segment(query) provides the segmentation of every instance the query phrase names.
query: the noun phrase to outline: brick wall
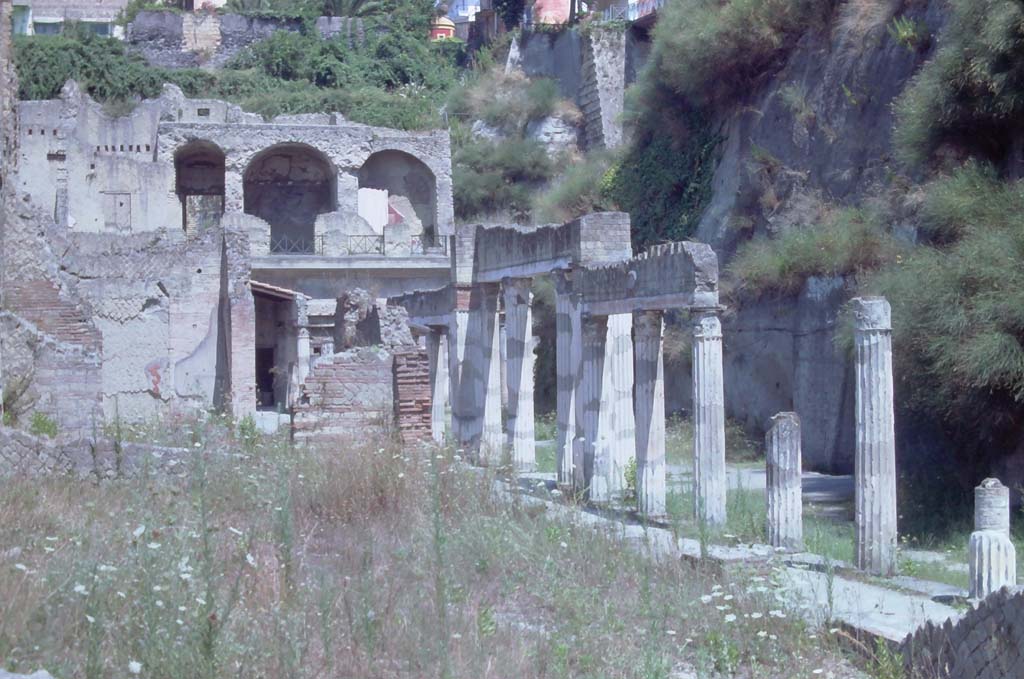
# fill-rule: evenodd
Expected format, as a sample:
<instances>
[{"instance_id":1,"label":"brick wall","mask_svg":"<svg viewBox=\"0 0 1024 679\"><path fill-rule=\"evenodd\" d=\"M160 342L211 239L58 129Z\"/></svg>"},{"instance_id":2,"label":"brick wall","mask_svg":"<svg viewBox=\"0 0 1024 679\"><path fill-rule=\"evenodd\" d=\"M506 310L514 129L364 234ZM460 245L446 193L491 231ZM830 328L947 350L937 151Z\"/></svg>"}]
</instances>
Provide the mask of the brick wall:
<instances>
[{"instance_id":1,"label":"brick wall","mask_svg":"<svg viewBox=\"0 0 1024 679\"><path fill-rule=\"evenodd\" d=\"M318 360L307 378L294 413L294 431L297 438L328 436L357 436L369 429L389 428L393 423L393 393L392 355L382 350L373 348L357 348Z\"/></svg>"},{"instance_id":2,"label":"brick wall","mask_svg":"<svg viewBox=\"0 0 1024 679\"><path fill-rule=\"evenodd\" d=\"M431 440L431 397L429 363L426 351L418 347L409 347L394 352L393 382L394 404L397 426L404 442L422 441Z\"/></svg>"}]
</instances>

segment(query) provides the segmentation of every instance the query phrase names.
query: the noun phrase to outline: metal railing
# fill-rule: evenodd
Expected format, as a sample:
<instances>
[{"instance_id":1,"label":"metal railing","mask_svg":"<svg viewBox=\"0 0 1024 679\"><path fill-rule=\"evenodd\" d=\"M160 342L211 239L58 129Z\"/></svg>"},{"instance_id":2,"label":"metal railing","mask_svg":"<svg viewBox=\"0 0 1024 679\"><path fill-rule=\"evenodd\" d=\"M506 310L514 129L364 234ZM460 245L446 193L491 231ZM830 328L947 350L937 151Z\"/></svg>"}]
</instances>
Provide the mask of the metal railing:
<instances>
[{"instance_id":1,"label":"metal railing","mask_svg":"<svg viewBox=\"0 0 1024 679\"><path fill-rule=\"evenodd\" d=\"M602 21L607 22L619 20L636 21L644 17L655 13L665 5L666 0L641 0L638 2L628 4L626 8L616 7L609 7L602 12Z\"/></svg>"},{"instance_id":2,"label":"metal railing","mask_svg":"<svg viewBox=\"0 0 1024 679\"><path fill-rule=\"evenodd\" d=\"M286 235L272 237L270 245L270 254L278 255L358 256L363 255L390 256L448 255L448 239L430 234L423 234L397 241L387 241L383 235L316 236L312 239L304 238L293 238Z\"/></svg>"}]
</instances>

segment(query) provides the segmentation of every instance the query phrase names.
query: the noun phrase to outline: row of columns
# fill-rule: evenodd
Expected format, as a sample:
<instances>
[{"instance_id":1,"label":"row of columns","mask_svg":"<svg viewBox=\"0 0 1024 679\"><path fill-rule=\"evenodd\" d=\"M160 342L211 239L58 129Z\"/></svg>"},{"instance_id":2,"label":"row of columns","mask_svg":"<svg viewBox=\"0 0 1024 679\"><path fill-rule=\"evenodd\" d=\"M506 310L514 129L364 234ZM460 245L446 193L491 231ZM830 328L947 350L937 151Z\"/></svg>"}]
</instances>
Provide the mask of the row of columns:
<instances>
[{"instance_id":1,"label":"row of columns","mask_svg":"<svg viewBox=\"0 0 1024 679\"><path fill-rule=\"evenodd\" d=\"M637 511L652 518L666 515L666 500L663 311L598 315L583 314L580 296L573 291L571 271L556 272L557 484L596 503L620 502L627 488L627 470L635 459ZM498 284L477 284L456 290L456 302L447 326L433 328L426 342L431 366L433 436L439 442L445 435L444 403L451 400L453 436L483 464L499 464L506 449L517 470L532 470L536 463L534 420L534 367L531 278L510 278ZM717 526L725 522L726 486L721 324L714 309L693 313L695 450L695 514ZM507 404L505 432L502 427L499 296L504 297Z\"/></svg>"}]
</instances>

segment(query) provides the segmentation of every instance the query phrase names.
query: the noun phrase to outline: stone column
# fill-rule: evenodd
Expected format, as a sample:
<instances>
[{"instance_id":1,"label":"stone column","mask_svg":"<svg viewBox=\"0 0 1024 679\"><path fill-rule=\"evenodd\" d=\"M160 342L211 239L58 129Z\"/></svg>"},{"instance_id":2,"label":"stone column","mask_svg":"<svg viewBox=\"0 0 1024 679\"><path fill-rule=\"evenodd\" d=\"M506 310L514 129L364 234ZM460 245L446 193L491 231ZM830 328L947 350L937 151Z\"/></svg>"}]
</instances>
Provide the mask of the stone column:
<instances>
[{"instance_id":1,"label":"stone column","mask_svg":"<svg viewBox=\"0 0 1024 679\"><path fill-rule=\"evenodd\" d=\"M469 438L469 430L464 431L463 423L469 416L463 412L468 406L463 405L470 397L468 384L464 384L463 371L466 365L470 318L469 307L470 290L462 287L455 290L455 304L451 314L447 337L449 370L449 391L451 402L451 427L453 438L460 445L466 445Z\"/></svg>"},{"instance_id":2,"label":"stone column","mask_svg":"<svg viewBox=\"0 0 1024 679\"><path fill-rule=\"evenodd\" d=\"M577 435L573 447L573 485L575 491L588 493L590 500L599 502L608 501L609 495L604 476L597 480L595 449L599 436L600 416L607 386L605 380L606 343L608 332L608 320L606 316L581 316L581 368L576 400L575 414Z\"/></svg>"},{"instance_id":3,"label":"stone column","mask_svg":"<svg viewBox=\"0 0 1024 679\"><path fill-rule=\"evenodd\" d=\"M532 328L532 305L531 278L505 279L504 286L505 318L506 322L507 390L508 396L507 419L508 438L512 462L517 470L530 471L536 468L536 451L534 419L534 348Z\"/></svg>"},{"instance_id":4,"label":"stone column","mask_svg":"<svg viewBox=\"0 0 1024 679\"><path fill-rule=\"evenodd\" d=\"M426 337L426 346L429 364L431 392L431 430L433 440L439 443L444 443L446 423L446 411L449 383L447 357L447 339L444 331L432 328L430 333Z\"/></svg>"},{"instance_id":5,"label":"stone column","mask_svg":"<svg viewBox=\"0 0 1024 679\"><path fill-rule=\"evenodd\" d=\"M476 350L469 355L474 365L463 367L463 381L467 379L467 370L472 372L472 396L468 403L473 412L473 418L480 423L473 428L479 435L476 445L476 460L478 464L489 466L500 464L504 448L504 433L502 425L500 336L498 298L499 288L497 284L481 284L474 287L473 299L470 312L476 317L469 330L477 333L471 345Z\"/></svg>"},{"instance_id":6,"label":"stone column","mask_svg":"<svg viewBox=\"0 0 1024 679\"><path fill-rule=\"evenodd\" d=\"M579 297L572 289L571 273L562 271L554 274L557 289L556 300L556 353L557 409L556 468L558 484L563 487L573 486L573 442L577 438L576 419L576 407L577 389L580 378L582 355L582 336Z\"/></svg>"},{"instance_id":7,"label":"stone column","mask_svg":"<svg viewBox=\"0 0 1024 679\"><path fill-rule=\"evenodd\" d=\"M308 302L306 298L299 296L295 299L297 334L296 361L297 365L296 374L299 387L305 383L311 369L311 359L312 353L309 329L308 310Z\"/></svg>"},{"instance_id":8,"label":"stone column","mask_svg":"<svg viewBox=\"0 0 1024 679\"><path fill-rule=\"evenodd\" d=\"M635 464L636 446L636 433L633 395L635 380L634 368L633 313L609 315L605 365L609 386L610 408L602 423L602 436L599 440L599 454L608 459L608 486L613 500L621 501L627 490L626 471L631 464Z\"/></svg>"},{"instance_id":9,"label":"stone column","mask_svg":"<svg viewBox=\"0 0 1024 679\"><path fill-rule=\"evenodd\" d=\"M722 526L726 520L727 492L727 477L725 459L725 425L722 340L721 324L716 310L694 310L692 318L693 340L692 348L693 356L692 376L693 384L695 516L710 526Z\"/></svg>"},{"instance_id":10,"label":"stone column","mask_svg":"<svg viewBox=\"0 0 1024 679\"><path fill-rule=\"evenodd\" d=\"M1015 548L1009 536L1010 518L1009 489L1001 484L998 479L990 478L984 480L975 490L975 529L969 541L970 598L983 599L1004 587L1014 587L1016 583L1016 571Z\"/></svg>"},{"instance_id":11,"label":"stone column","mask_svg":"<svg viewBox=\"0 0 1024 679\"><path fill-rule=\"evenodd\" d=\"M634 323L635 331L634 349L635 353L635 404L637 509L643 515L654 518L666 515L665 419L664 391L663 330L663 314L660 310L635 313Z\"/></svg>"},{"instance_id":12,"label":"stone column","mask_svg":"<svg viewBox=\"0 0 1024 679\"><path fill-rule=\"evenodd\" d=\"M772 426L765 436L766 450L767 482L767 534L770 546L791 551L803 550L802 514L801 443L800 419L795 412L782 412L771 418Z\"/></svg>"},{"instance_id":13,"label":"stone column","mask_svg":"<svg viewBox=\"0 0 1024 679\"><path fill-rule=\"evenodd\" d=\"M891 313L888 301L878 296L852 299L856 325L855 334L856 356L856 409L855 491L856 567L876 575L893 575L896 570L897 548L897 520L892 358L891 351Z\"/></svg>"}]
</instances>

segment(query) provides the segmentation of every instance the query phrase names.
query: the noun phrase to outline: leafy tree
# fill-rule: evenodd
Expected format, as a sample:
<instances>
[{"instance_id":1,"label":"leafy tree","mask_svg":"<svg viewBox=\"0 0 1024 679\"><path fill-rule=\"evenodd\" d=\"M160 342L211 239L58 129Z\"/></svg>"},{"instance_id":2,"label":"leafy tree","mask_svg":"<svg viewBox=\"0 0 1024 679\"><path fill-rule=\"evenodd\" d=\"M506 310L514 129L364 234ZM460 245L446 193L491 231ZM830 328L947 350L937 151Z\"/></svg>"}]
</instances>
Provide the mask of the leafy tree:
<instances>
[{"instance_id":1,"label":"leafy tree","mask_svg":"<svg viewBox=\"0 0 1024 679\"><path fill-rule=\"evenodd\" d=\"M382 13L385 9L385 4L380 0L325 0L323 9L324 13L329 16L354 18L357 17L366 17Z\"/></svg>"},{"instance_id":2,"label":"leafy tree","mask_svg":"<svg viewBox=\"0 0 1024 679\"><path fill-rule=\"evenodd\" d=\"M521 24L525 8L525 0L494 0L494 8L507 29L511 30Z\"/></svg>"}]
</instances>

